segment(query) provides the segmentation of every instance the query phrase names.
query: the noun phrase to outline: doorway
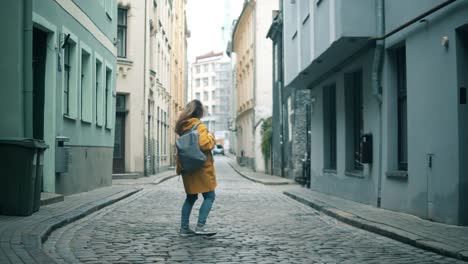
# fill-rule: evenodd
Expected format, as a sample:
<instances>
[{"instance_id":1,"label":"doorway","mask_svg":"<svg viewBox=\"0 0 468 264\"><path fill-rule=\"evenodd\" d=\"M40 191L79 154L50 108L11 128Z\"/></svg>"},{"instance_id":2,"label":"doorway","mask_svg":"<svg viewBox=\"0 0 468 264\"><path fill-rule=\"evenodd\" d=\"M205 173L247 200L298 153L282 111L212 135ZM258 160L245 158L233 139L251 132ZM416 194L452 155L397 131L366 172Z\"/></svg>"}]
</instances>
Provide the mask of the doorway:
<instances>
[{"instance_id":1,"label":"doorway","mask_svg":"<svg viewBox=\"0 0 468 264\"><path fill-rule=\"evenodd\" d=\"M126 139L125 135L126 117L125 95L117 95L116 100L116 108L115 131L114 145L113 160L113 173L125 173L125 143Z\"/></svg>"},{"instance_id":2,"label":"doorway","mask_svg":"<svg viewBox=\"0 0 468 264\"><path fill-rule=\"evenodd\" d=\"M459 118L458 122L459 128L459 189L459 215L460 220L459 221L461 225L468 225L468 145L468 78L468 24L457 30L457 61L458 89L458 106Z\"/></svg>"},{"instance_id":3,"label":"doorway","mask_svg":"<svg viewBox=\"0 0 468 264\"><path fill-rule=\"evenodd\" d=\"M33 138L37 139L44 140L44 111L45 89L46 58L47 52L47 33L35 27L33 30L33 98Z\"/></svg>"}]
</instances>

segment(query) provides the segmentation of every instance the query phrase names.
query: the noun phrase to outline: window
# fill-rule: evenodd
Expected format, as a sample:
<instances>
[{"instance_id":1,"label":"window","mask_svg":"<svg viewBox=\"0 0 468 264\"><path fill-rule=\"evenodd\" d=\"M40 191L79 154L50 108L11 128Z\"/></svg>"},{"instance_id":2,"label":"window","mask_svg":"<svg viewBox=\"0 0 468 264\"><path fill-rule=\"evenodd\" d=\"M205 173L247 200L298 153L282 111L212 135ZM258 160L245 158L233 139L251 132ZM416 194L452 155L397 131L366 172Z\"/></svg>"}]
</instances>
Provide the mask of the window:
<instances>
[{"instance_id":1,"label":"window","mask_svg":"<svg viewBox=\"0 0 468 264\"><path fill-rule=\"evenodd\" d=\"M163 142L167 142L167 114L165 111L163 114L164 130L164 135ZM163 150L163 154L166 155L167 153L167 143L165 143L164 146Z\"/></svg>"},{"instance_id":2,"label":"window","mask_svg":"<svg viewBox=\"0 0 468 264\"><path fill-rule=\"evenodd\" d=\"M211 115L210 111L210 107L209 106L205 106L206 110L206 113L209 115Z\"/></svg>"},{"instance_id":3,"label":"window","mask_svg":"<svg viewBox=\"0 0 468 264\"><path fill-rule=\"evenodd\" d=\"M197 65L196 68L196 73L200 73L200 65Z\"/></svg>"},{"instance_id":4,"label":"window","mask_svg":"<svg viewBox=\"0 0 468 264\"><path fill-rule=\"evenodd\" d=\"M81 120L87 122L92 123L93 102L92 79L91 54L83 43L81 45L83 48L81 54L81 80L80 84L81 92L80 100L81 104L80 103L81 109Z\"/></svg>"},{"instance_id":5,"label":"window","mask_svg":"<svg viewBox=\"0 0 468 264\"><path fill-rule=\"evenodd\" d=\"M204 69L205 74L207 71L208 73L208 64L204 64L206 65L203 65Z\"/></svg>"},{"instance_id":6,"label":"window","mask_svg":"<svg viewBox=\"0 0 468 264\"><path fill-rule=\"evenodd\" d=\"M215 81L217 79L213 76L211 80L212 86L215 86Z\"/></svg>"},{"instance_id":7,"label":"window","mask_svg":"<svg viewBox=\"0 0 468 264\"><path fill-rule=\"evenodd\" d=\"M345 82L347 87L345 87L346 93L346 120L347 138L346 142L347 154L347 170L354 171L359 171L363 170L363 164L360 162L361 158L361 143L363 131L363 103L362 70L360 70L352 73L346 74L345 78L346 78Z\"/></svg>"},{"instance_id":8,"label":"window","mask_svg":"<svg viewBox=\"0 0 468 264\"><path fill-rule=\"evenodd\" d=\"M205 87L209 85L208 80L208 78L206 77L204 78L203 79L203 84Z\"/></svg>"},{"instance_id":9,"label":"window","mask_svg":"<svg viewBox=\"0 0 468 264\"><path fill-rule=\"evenodd\" d=\"M103 125L103 119L102 117L103 113L102 109L103 105L103 79L102 62L96 59L96 64L95 81L96 79L95 86L95 117L96 123L99 127Z\"/></svg>"},{"instance_id":10,"label":"window","mask_svg":"<svg viewBox=\"0 0 468 264\"><path fill-rule=\"evenodd\" d=\"M335 84L328 86L324 87L323 94L323 102L324 124L324 134L325 138L324 143L324 162L325 160L324 169L336 170L337 150L336 139L337 141L336 121L336 85Z\"/></svg>"},{"instance_id":11,"label":"window","mask_svg":"<svg viewBox=\"0 0 468 264\"><path fill-rule=\"evenodd\" d=\"M200 87L200 80L198 77L195 81L196 83L196 87Z\"/></svg>"},{"instance_id":12,"label":"window","mask_svg":"<svg viewBox=\"0 0 468 264\"><path fill-rule=\"evenodd\" d=\"M118 39L117 48L117 56L120 57L127 57L127 11L126 9L118 8L118 22L117 41Z\"/></svg>"},{"instance_id":13,"label":"window","mask_svg":"<svg viewBox=\"0 0 468 264\"><path fill-rule=\"evenodd\" d=\"M288 141L291 142L292 142L292 119L294 115L294 111L292 107L292 99L290 95L287 100L287 107L289 115L288 116Z\"/></svg>"},{"instance_id":14,"label":"window","mask_svg":"<svg viewBox=\"0 0 468 264\"><path fill-rule=\"evenodd\" d=\"M64 51L64 98L64 108L63 112L65 116L70 116L70 85L71 71L72 67L70 55L72 51L71 50L71 44L67 43L65 46Z\"/></svg>"},{"instance_id":15,"label":"window","mask_svg":"<svg viewBox=\"0 0 468 264\"><path fill-rule=\"evenodd\" d=\"M397 49L395 53L396 59L397 86L398 92L398 158L398 169L403 171L407 171L408 167L408 145L407 122L407 99L406 66L406 55L405 46Z\"/></svg>"},{"instance_id":16,"label":"window","mask_svg":"<svg viewBox=\"0 0 468 264\"><path fill-rule=\"evenodd\" d=\"M208 97L208 93L209 92L205 91L203 93L203 99L204 101L208 101L209 100Z\"/></svg>"},{"instance_id":17,"label":"window","mask_svg":"<svg viewBox=\"0 0 468 264\"><path fill-rule=\"evenodd\" d=\"M212 113L213 115L216 114L216 105L213 105L212 108Z\"/></svg>"},{"instance_id":18,"label":"window","mask_svg":"<svg viewBox=\"0 0 468 264\"><path fill-rule=\"evenodd\" d=\"M62 73L63 100L63 114L65 117L75 119L78 115L78 95L79 87L80 66L79 61L80 51L77 44L78 44L76 36L75 36L64 27L63 30L63 40L67 39L67 41L63 47L63 69ZM68 37L66 36L71 35Z\"/></svg>"},{"instance_id":19,"label":"window","mask_svg":"<svg viewBox=\"0 0 468 264\"><path fill-rule=\"evenodd\" d=\"M112 111L112 94L113 90L112 85L112 71L111 69L107 67L106 69L105 84L105 91L104 95L105 95L104 101L105 119L105 124L106 128L111 129L112 127L111 119L113 114Z\"/></svg>"},{"instance_id":20,"label":"window","mask_svg":"<svg viewBox=\"0 0 468 264\"><path fill-rule=\"evenodd\" d=\"M200 92L196 92L196 96L195 96L197 100L200 100L201 98Z\"/></svg>"},{"instance_id":21,"label":"window","mask_svg":"<svg viewBox=\"0 0 468 264\"><path fill-rule=\"evenodd\" d=\"M125 95L122 95L120 94L116 96L116 112L126 112L126 100Z\"/></svg>"},{"instance_id":22,"label":"window","mask_svg":"<svg viewBox=\"0 0 468 264\"><path fill-rule=\"evenodd\" d=\"M214 90L212 91L211 100L215 100L215 91Z\"/></svg>"},{"instance_id":23,"label":"window","mask_svg":"<svg viewBox=\"0 0 468 264\"><path fill-rule=\"evenodd\" d=\"M156 147L156 151L157 151L156 155L159 156L160 152L160 144L161 140L160 135L160 121L161 123L160 116L160 107L157 107L156 117L157 119L157 128L156 132L157 134L156 138L157 140Z\"/></svg>"}]
</instances>

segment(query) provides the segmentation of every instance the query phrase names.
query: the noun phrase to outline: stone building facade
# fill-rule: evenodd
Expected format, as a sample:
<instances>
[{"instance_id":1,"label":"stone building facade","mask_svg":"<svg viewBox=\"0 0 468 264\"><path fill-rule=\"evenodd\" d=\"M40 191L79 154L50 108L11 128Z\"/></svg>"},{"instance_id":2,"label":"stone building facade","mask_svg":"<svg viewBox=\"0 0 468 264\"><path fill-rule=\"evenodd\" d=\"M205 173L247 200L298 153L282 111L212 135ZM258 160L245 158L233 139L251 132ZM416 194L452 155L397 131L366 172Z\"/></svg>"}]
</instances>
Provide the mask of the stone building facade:
<instances>
[{"instance_id":1,"label":"stone building facade","mask_svg":"<svg viewBox=\"0 0 468 264\"><path fill-rule=\"evenodd\" d=\"M172 71L171 96L172 96L171 107L169 113L170 131L169 129L170 141L170 162L171 166L175 166L176 160L175 133L173 133L177 120L187 101L188 79L187 44L187 39L189 36L186 17L186 0L174 0L173 3L174 7L174 11L172 31L172 50L171 63Z\"/></svg>"},{"instance_id":2,"label":"stone building facade","mask_svg":"<svg viewBox=\"0 0 468 264\"><path fill-rule=\"evenodd\" d=\"M170 167L173 154L173 122L184 100L185 79L186 74L185 63L186 37L185 4L184 0L168 1L119 0L118 5L119 22L118 29L118 81L117 85L118 97L121 107L117 107L116 119L120 129L115 137L115 145L120 146L121 152L114 157L114 172L128 174L136 176L150 175Z\"/></svg>"}]
</instances>

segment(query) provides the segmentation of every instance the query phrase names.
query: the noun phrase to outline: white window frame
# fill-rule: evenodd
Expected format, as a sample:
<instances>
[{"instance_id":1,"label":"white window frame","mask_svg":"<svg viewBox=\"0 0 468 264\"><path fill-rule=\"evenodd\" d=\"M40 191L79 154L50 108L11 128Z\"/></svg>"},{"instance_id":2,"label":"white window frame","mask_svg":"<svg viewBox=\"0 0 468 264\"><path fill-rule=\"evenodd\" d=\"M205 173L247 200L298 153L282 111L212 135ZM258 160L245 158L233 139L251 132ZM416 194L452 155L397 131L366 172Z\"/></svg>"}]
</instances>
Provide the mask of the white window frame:
<instances>
[{"instance_id":1,"label":"white window frame","mask_svg":"<svg viewBox=\"0 0 468 264\"><path fill-rule=\"evenodd\" d=\"M83 122L92 123L93 119L93 84L93 67L92 63L94 62L92 49L86 44L82 41L80 41L80 54L79 58L80 62L79 70L80 68L78 81L80 89L79 98L81 119ZM82 60L85 53L89 56L88 66L85 70L88 77L84 80L82 80L83 70L83 62Z\"/></svg>"},{"instance_id":2,"label":"white window frame","mask_svg":"<svg viewBox=\"0 0 468 264\"><path fill-rule=\"evenodd\" d=\"M101 65L101 69L100 76L98 76L97 68L94 69L94 90L97 94L96 93L94 99L95 109L95 115L96 119L95 121L97 126L102 127L104 124L103 111L104 113L104 98L105 76L105 72L106 68L103 59L99 54L95 53L95 57L94 64L96 68L98 63L102 64ZM100 84L100 89L99 86L96 90L96 84L98 83L98 79Z\"/></svg>"},{"instance_id":3,"label":"white window frame","mask_svg":"<svg viewBox=\"0 0 468 264\"><path fill-rule=\"evenodd\" d=\"M104 69L105 75L105 88L107 85L109 86L107 92L107 102L105 102L105 106L108 108L104 110L105 125L106 129L112 129L113 127L113 117L115 113L114 108L113 101L113 97L116 96L114 84L115 80L115 70L111 63L106 61ZM110 71L110 79L108 84L107 80L107 72ZM106 100L106 96L104 96L104 100ZM104 89L104 94L106 91L106 89Z\"/></svg>"},{"instance_id":4,"label":"white window frame","mask_svg":"<svg viewBox=\"0 0 468 264\"><path fill-rule=\"evenodd\" d=\"M61 44L63 44L64 38L66 36L69 34L70 36L68 40L73 47L74 51L71 55L71 67L69 88L68 92L69 102L69 111L68 116L65 112L64 106L65 104L65 99L63 95L62 98L62 113L64 117L71 119L76 119L78 116L78 94L79 68L81 67L80 62L79 56L80 52L79 43L78 37L65 27L62 27L62 31ZM62 50L62 61L61 59L62 67L62 89L65 87L65 65L64 50ZM65 92L62 90L62 96Z\"/></svg>"}]
</instances>

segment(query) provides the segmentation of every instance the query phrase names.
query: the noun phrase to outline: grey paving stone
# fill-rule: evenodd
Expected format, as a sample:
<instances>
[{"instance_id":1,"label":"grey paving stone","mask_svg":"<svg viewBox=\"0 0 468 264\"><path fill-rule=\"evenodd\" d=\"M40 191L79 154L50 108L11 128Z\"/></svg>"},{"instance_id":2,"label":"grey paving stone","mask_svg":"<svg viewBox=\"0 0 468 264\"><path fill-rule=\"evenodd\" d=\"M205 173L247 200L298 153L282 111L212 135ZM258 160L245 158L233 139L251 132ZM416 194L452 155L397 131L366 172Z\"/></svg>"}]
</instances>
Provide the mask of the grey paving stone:
<instances>
[{"instance_id":1,"label":"grey paving stone","mask_svg":"<svg viewBox=\"0 0 468 264\"><path fill-rule=\"evenodd\" d=\"M178 230L180 223L180 210L185 196L181 180L170 179L157 186L145 185L144 190L133 196L59 229L52 233L43 246L54 256L64 257L67 252L72 254L81 262L98 260L113 263L288 263L457 263L457 260L431 253L391 239L350 226L287 197L277 188L251 182L237 175L228 164L226 158L218 158L215 164L218 177L217 197L208 221L209 225L218 230L219 234L209 238L196 236L183 238L178 236ZM200 198L194 208L191 220L195 224L202 198Z\"/></svg>"}]
</instances>

